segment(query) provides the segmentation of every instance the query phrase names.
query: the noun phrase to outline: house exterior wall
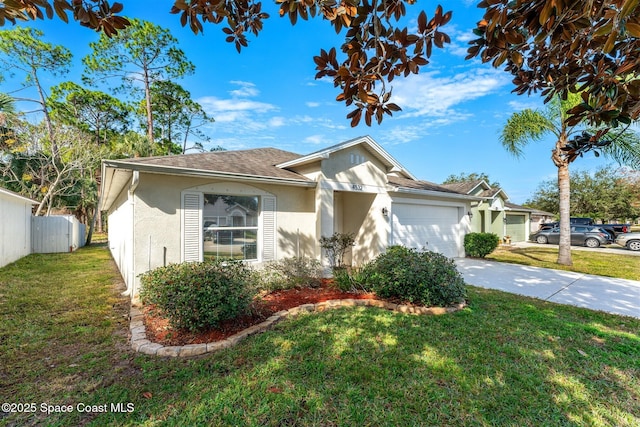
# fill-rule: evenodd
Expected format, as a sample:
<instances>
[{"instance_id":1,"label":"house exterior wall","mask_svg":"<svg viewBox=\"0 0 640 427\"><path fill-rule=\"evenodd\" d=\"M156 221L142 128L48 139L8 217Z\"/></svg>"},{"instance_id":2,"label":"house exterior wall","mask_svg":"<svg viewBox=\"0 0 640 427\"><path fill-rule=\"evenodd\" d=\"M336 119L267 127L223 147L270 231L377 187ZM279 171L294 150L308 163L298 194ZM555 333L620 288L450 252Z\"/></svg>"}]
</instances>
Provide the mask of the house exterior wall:
<instances>
[{"instance_id":1,"label":"house exterior wall","mask_svg":"<svg viewBox=\"0 0 640 427\"><path fill-rule=\"evenodd\" d=\"M316 207L318 214L316 221L316 231L318 239L323 236L328 237L336 232L355 233L355 244L345 262L354 265L360 265L372 259L388 246L390 230L388 218L382 215L382 208L390 209L391 200L387 192L387 179L385 166L368 151L360 146L354 146L332 153L329 158L320 161L320 174L307 174L308 178L314 175L318 182L316 190ZM315 248L318 255L322 252L318 241ZM321 259L325 265L329 264L323 253ZM314 171L309 167L308 172Z\"/></svg>"},{"instance_id":2,"label":"house exterior wall","mask_svg":"<svg viewBox=\"0 0 640 427\"><path fill-rule=\"evenodd\" d=\"M131 199L126 188L118 196L108 213L108 245L113 258L120 271L124 281L127 286L127 292L131 293L135 280L135 276L133 267L134 239L133 229L134 219L134 199L132 195Z\"/></svg>"},{"instance_id":3,"label":"house exterior wall","mask_svg":"<svg viewBox=\"0 0 640 427\"><path fill-rule=\"evenodd\" d=\"M31 253L31 210L32 204L23 198L0 192L0 268L23 257Z\"/></svg>"},{"instance_id":4,"label":"house exterior wall","mask_svg":"<svg viewBox=\"0 0 640 427\"><path fill-rule=\"evenodd\" d=\"M276 250L276 258L299 256L317 257L315 227L314 190L308 188L260 184L246 184L215 180L144 173L140 173L139 184L132 195L124 191L109 212L109 242L112 254L121 271L130 292L135 296L139 290L140 274L161 266L182 262L181 251L182 230L181 223L181 196L184 191L198 191L223 194L239 195L264 192L275 196L277 205L276 222L277 231Z\"/></svg>"}]
</instances>

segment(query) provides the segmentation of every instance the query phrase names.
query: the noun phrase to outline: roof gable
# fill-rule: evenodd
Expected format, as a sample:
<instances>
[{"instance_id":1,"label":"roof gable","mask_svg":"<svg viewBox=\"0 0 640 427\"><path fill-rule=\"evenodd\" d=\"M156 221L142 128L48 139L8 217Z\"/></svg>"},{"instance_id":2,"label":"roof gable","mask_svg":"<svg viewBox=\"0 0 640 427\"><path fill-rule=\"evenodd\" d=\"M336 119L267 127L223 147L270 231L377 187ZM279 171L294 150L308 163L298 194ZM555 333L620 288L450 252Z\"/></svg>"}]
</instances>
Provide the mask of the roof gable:
<instances>
[{"instance_id":1,"label":"roof gable","mask_svg":"<svg viewBox=\"0 0 640 427\"><path fill-rule=\"evenodd\" d=\"M471 181L467 181L443 184L442 186L449 189L466 194L489 199L492 199L501 194L504 200L508 200L509 198L507 194L500 188L493 188L483 180L475 180Z\"/></svg>"},{"instance_id":2,"label":"roof gable","mask_svg":"<svg viewBox=\"0 0 640 427\"><path fill-rule=\"evenodd\" d=\"M290 169L327 159L332 154L349 148L357 145L361 146L369 152L375 157L387 168L386 173L395 173L401 176L415 180L416 178L394 158L369 136L361 136L309 154L301 157L280 163L276 166L283 168Z\"/></svg>"}]
</instances>

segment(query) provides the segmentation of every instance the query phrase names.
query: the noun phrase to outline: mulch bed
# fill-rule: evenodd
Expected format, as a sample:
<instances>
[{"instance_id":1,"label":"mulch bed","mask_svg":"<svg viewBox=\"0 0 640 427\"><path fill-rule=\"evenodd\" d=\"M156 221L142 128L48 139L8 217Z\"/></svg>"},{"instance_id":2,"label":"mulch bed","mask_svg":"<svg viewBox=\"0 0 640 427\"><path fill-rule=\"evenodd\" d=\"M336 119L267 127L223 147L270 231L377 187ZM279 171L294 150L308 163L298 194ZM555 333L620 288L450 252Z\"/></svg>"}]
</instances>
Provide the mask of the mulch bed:
<instances>
[{"instance_id":1,"label":"mulch bed","mask_svg":"<svg viewBox=\"0 0 640 427\"><path fill-rule=\"evenodd\" d=\"M249 327L262 322L278 311L289 309L300 305L321 302L338 299L375 299L375 294L369 293L343 292L324 282L320 288L305 288L277 291L266 295L253 303L249 314L224 322L219 328L200 332L191 332L172 328L167 319L160 314L153 306L144 306L143 312L147 338L153 342L168 346L208 343L225 339Z\"/></svg>"}]
</instances>

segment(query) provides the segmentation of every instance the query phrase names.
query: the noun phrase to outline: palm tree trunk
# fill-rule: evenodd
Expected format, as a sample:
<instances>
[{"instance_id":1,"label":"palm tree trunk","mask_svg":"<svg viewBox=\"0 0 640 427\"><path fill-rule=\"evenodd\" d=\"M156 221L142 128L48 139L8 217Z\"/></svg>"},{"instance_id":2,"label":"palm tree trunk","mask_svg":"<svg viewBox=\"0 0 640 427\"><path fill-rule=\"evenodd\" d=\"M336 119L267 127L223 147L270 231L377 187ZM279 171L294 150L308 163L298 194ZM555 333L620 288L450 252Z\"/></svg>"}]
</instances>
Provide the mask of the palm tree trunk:
<instances>
[{"instance_id":1,"label":"palm tree trunk","mask_svg":"<svg viewBox=\"0 0 640 427\"><path fill-rule=\"evenodd\" d=\"M559 250L557 263L563 265L572 265L571 248L570 211L570 182L569 167L570 161L565 155L562 148L566 146L568 137L566 132L562 131L558 136L555 148L552 152L552 161L558 169L557 175L559 195L560 233L559 240Z\"/></svg>"},{"instance_id":2,"label":"palm tree trunk","mask_svg":"<svg viewBox=\"0 0 640 427\"><path fill-rule=\"evenodd\" d=\"M564 161L557 164L558 170L559 207L560 219L560 231L559 250L557 263L563 265L572 265L571 249L570 212L570 185L569 166L568 162Z\"/></svg>"}]
</instances>

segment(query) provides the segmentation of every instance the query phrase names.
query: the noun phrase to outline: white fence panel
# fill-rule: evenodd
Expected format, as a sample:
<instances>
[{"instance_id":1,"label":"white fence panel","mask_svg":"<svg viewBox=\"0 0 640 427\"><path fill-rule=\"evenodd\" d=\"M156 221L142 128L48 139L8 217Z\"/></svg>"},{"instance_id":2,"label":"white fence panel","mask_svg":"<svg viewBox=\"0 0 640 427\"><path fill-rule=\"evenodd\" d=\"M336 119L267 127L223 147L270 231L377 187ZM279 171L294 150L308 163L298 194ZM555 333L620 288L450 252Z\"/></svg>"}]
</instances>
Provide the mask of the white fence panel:
<instances>
[{"instance_id":1,"label":"white fence panel","mask_svg":"<svg viewBox=\"0 0 640 427\"><path fill-rule=\"evenodd\" d=\"M32 238L32 253L52 253L71 252L83 246L85 242L86 225L82 224L72 215L66 215L64 216L57 216L33 217L31 234Z\"/></svg>"}]
</instances>

